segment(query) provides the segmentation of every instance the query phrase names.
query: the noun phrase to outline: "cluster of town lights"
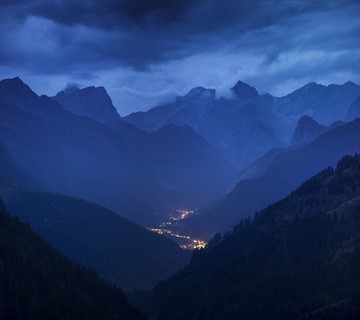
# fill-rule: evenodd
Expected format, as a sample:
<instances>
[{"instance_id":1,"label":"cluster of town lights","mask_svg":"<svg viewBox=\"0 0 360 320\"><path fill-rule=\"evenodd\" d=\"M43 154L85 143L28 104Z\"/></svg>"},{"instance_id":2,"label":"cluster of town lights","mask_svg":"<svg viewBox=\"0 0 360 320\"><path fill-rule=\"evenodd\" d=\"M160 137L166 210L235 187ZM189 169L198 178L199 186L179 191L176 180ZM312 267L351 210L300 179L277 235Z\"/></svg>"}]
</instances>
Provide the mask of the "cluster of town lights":
<instances>
[{"instance_id":1,"label":"cluster of town lights","mask_svg":"<svg viewBox=\"0 0 360 320\"><path fill-rule=\"evenodd\" d=\"M197 239L193 239L187 235L182 235L178 233L171 230L170 228L176 226L177 221L183 220L187 218L191 215L194 214L195 210L190 210L176 209L177 215L170 217L170 221L163 222L157 227L148 228L149 230L158 234L165 235L163 234L173 237L181 239L187 240L187 243L179 246L184 249L191 250L205 248L206 242L202 240Z\"/></svg>"}]
</instances>

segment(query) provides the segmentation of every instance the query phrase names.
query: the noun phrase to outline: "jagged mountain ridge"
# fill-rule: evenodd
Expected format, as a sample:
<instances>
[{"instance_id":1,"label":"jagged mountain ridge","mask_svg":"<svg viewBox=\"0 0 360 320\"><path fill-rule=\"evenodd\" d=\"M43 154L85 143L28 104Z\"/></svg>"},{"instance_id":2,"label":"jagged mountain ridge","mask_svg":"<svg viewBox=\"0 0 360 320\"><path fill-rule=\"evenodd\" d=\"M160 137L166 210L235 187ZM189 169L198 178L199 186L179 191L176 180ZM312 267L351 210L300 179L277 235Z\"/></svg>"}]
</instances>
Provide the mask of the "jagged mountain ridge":
<instances>
[{"instance_id":1,"label":"jagged mountain ridge","mask_svg":"<svg viewBox=\"0 0 360 320\"><path fill-rule=\"evenodd\" d=\"M354 120L354 117L349 118L347 116L350 106L355 100L360 93L360 86L350 81L349 81L341 85L333 84L326 86L313 82L309 83L289 94L283 97L273 99L272 104L268 106L277 114L282 116L288 121L295 123L302 115L308 115L316 121L325 125L329 125L335 121L342 120Z\"/></svg>"},{"instance_id":2,"label":"jagged mountain ridge","mask_svg":"<svg viewBox=\"0 0 360 320\"><path fill-rule=\"evenodd\" d=\"M146 112L138 112L125 117L125 120L147 131L152 131L170 123L178 125L190 125L206 140L211 144L227 159L237 168L242 168L249 164L259 156L273 146L283 144L283 136L278 128L282 128L276 116L263 103L255 88L239 82L233 89L235 97L232 99L216 98L216 93L214 89L194 88L187 94L177 99L175 103L156 107Z\"/></svg>"},{"instance_id":3,"label":"jagged mountain ridge","mask_svg":"<svg viewBox=\"0 0 360 320\"><path fill-rule=\"evenodd\" d=\"M69 90L64 90L56 94L53 98L57 101L67 110L75 114L88 117L99 122L105 123L118 122L121 118L113 104L110 97L104 87L99 87L89 86L91 87L82 88L74 87Z\"/></svg>"},{"instance_id":4,"label":"jagged mountain ridge","mask_svg":"<svg viewBox=\"0 0 360 320\"><path fill-rule=\"evenodd\" d=\"M325 86L314 83L310 83L283 97L275 97L269 94L260 95L255 88L239 80L231 90L233 94L233 98L217 98L214 89L195 88L182 97L178 97L175 103L170 103L153 108L145 112L137 112L124 117L125 120L146 131L152 131L170 123L177 124L186 124L192 126L200 135L220 151L225 158L241 171L257 158L272 148L277 147L286 147L291 141L291 136L298 120L303 116L307 115L319 122L329 125L335 121L344 120L355 120L346 118L350 106L360 93L360 87L352 82L348 82L342 85L333 85Z\"/></svg>"}]
</instances>

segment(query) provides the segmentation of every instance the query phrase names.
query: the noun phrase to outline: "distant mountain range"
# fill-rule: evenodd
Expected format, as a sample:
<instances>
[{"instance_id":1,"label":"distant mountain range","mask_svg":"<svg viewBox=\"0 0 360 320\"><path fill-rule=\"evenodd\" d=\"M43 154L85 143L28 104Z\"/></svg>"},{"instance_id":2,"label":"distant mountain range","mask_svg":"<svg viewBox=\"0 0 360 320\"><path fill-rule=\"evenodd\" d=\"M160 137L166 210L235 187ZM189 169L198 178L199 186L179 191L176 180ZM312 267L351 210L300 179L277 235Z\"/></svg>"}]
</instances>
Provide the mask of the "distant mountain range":
<instances>
[{"instance_id":1,"label":"distant mountain range","mask_svg":"<svg viewBox=\"0 0 360 320\"><path fill-rule=\"evenodd\" d=\"M234 99L216 98L215 90L198 87L193 89L186 95L177 99L175 103L157 107L145 112L135 113L123 118L127 121L146 131L153 131L167 124L184 125L189 125L211 144L228 160L238 169L246 166L271 147L284 144L283 134L277 129L282 127L278 118L263 102L255 89L239 81L233 89Z\"/></svg>"},{"instance_id":2,"label":"distant mountain range","mask_svg":"<svg viewBox=\"0 0 360 320\"><path fill-rule=\"evenodd\" d=\"M198 87L193 89L183 97L178 97L176 102L155 107L146 112L137 112L124 117L125 120L146 131L154 131L170 123L178 125L186 124L192 127L206 140L211 144L229 161L240 171L270 149L276 147L287 147L291 140L291 136L299 118L306 115L321 123L328 125L335 121L344 120L354 120L359 113L353 103L360 94L360 86L350 82L340 85L333 85L325 86L314 83L310 83L284 97L275 97L269 94L260 95L256 89L243 82L239 81L231 90L233 94L233 98L217 98L215 90Z\"/></svg>"},{"instance_id":3,"label":"distant mountain range","mask_svg":"<svg viewBox=\"0 0 360 320\"><path fill-rule=\"evenodd\" d=\"M286 121L292 121L294 124L302 115L308 115L316 121L323 124L328 125L335 121L342 120L354 120L354 118L347 116L349 111L350 106L360 94L360 86L350 81L340 85L333 84L326 86L313 82L309 83L295 91L283 97L272 99L271 108L275 113L280 115L286 119Z\"/></svg>"},{"instance_id":4,"label":"distant mountain range","mask_svg":"<svg viewBox=\"0 0 360 320\"><path fill-rule=\"evenodd\" d=\"M232 319L265 320L275 319L350 320L360 319L360 279L359 275L360 257L360 156L347 156L340 161L335 169L327 168L307 181L281 201L274 203L258 213L254 219L243 219L222 237L219 233L210 242L206 249L195 252L190 265L170 279L159 284L151 293L144 305L144 309L152 319L166 320L195 319L223 320ZM237 210L241 212L241 203L238 203Z\"/></svg>"},{"instance_id":5,"label":"distant mountain range","mask_svg":"<svg viewBox=\"0 0 360 320\"><path fill-rule=\"evenodd\" d=\"M154 108L144 113L137 113L121 118L104 88L89 87L85 88L69 87L52 98L35 94L20 78L0 80L0 193L11 210L67 257L94 270L106 280L120 284L126 290L149 289L159 281L173 274L187 263L189 255L168 239L153 234L123 217L145 226L159 225L168 220L170 211L176 208L200 209L197 215L178 222L179 230L209 239L214 233L226 231L235 224L287 195L300 184L320 170L333 165L344 155L359 152L360 119L356 119L360 87L350 82L340 85L323 86L311 83L284 97L277 98L268 94L260 95L254 87L240 81L232 88L232 98L217 98L215 90L198 87L171 103Z\"/></svg>"}]
</instances>

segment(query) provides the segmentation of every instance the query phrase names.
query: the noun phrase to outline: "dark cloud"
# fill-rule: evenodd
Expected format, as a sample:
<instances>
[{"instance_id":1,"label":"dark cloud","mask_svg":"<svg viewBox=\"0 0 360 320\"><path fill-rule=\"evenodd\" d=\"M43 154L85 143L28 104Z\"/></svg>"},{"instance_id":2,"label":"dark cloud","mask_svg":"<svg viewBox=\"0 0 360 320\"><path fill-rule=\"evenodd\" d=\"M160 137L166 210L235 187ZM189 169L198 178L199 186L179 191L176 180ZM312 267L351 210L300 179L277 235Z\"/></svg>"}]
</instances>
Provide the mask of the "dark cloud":
<instances>
[{"instance_id":1,"label":"dark cloud","mask_svg":"<svg viewBox=\"0 0 360 320\"><path fill-rule=\"evenodd\" d=\"M74 25L78 24L86 26L109 29L127 25L132 27L134 25L157 24L161 26L168 23L172 23L180 18L185 12L189 10L195 1L187 0L178 1L174 0L104 0L100 1L96 0L85 1L61 0L16 0L12 1L4 0L0 5L8 9L16 8L16 16L26 17L30 15L40 16L58 23L66 25Z\"/></svg>"},{"instance_id":2,"label":"dark cloud","mask_svg":"<svg viewBox=\"0 0 360 320\"><path fill-rule=\"evenodd\" d=\"M137 0L89 0L85 1L65 0L2 0L0 4L0 71L7 74L16 73L31 77L40 76L55 79L67 77L68 81L93 82L107 81L115 88L113 92L137 92L139 97L151 97L152 101L156 100L149 90L157 90L160 96L168 96L167 92L182 92L192 85L207 85L219 87L233 83L236 77L251 81L263 91L270 91L287 81L301 82L308 78L323 79L336 71L337 75L350 76L359 71L357 65L350 70L349 62L359 57L360 45L358 40L360 33L360 5L358 1L259 1ZM149 92L142 92L143 88L148 88Z\"/></svg>"}]
</instances>

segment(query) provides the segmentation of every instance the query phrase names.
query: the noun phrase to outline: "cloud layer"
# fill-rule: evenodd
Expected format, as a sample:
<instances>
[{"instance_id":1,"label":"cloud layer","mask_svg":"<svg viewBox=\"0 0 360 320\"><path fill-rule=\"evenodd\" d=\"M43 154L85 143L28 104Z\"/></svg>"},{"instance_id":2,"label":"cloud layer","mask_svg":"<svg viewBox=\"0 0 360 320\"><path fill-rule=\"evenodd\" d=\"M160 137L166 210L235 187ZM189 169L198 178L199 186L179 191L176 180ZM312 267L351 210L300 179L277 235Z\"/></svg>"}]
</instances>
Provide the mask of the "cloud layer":
<instances>
[{"instance_id":1,"label":"cloud layer","mask_svg":"<svg viewBox=\"0 0 360 320\"><path fill-rule=\"evenodd\" d=\"M136 0L75 1L67 0L3 0L0 4L0 71L3 77L20 75L40 93L54 94L65 86L66 82L76 82L85 85L104 85L108 90L121 114L145 109L162 102L168 101L197 85L217 88L221 94L239 79L246 81L258 88L260 92L270 92L277 95L284 94L309 81L317 81L325 84L333 82L341 83L350 80L360 83L360 4L356 1L193 1L160 0L156 1Z\"/></svg>"}]
</instances>

